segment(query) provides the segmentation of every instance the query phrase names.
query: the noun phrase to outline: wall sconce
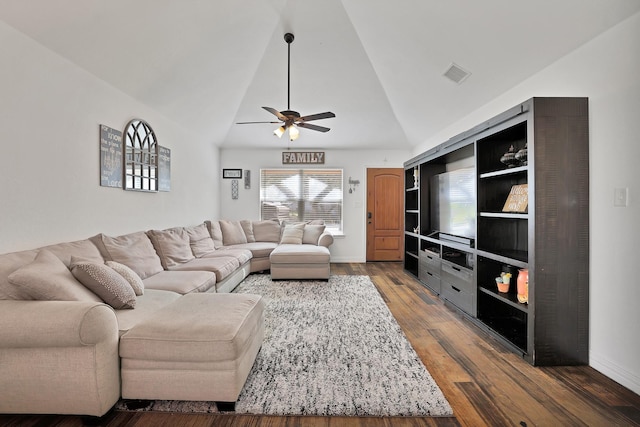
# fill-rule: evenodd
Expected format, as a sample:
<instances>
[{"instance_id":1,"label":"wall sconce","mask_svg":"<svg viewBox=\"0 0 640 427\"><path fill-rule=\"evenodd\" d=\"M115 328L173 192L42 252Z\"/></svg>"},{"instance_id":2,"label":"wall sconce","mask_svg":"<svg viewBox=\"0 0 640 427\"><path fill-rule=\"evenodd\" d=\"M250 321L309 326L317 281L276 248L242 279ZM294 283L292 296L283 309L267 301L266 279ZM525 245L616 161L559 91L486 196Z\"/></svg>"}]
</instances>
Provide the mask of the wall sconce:
<instances>
[{"instance_id":1,"label":"wall sconce","mask_svg":"<svg viewBox=\"0 0 640 427\"><path fill-rule=\"evenodd\" d=\"M360 181L358 180L353 180L350 176L348 180L349 188L349 192L350 194L354 192L359 184L360 184Z\"/></svg>"}]
</instances>

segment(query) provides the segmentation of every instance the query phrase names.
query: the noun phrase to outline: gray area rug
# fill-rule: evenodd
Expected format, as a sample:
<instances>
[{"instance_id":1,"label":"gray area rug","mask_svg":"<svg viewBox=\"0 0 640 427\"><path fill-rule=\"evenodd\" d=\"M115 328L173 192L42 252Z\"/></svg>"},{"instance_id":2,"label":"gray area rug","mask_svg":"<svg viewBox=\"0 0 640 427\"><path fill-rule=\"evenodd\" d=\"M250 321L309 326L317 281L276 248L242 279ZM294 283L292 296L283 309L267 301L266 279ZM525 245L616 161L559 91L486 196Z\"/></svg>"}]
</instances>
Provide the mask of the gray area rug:
<instances>
[{"instance_id":1,"label":"gray area rug","mask_svg":"<svg viewBox=\"0 0 640 427\"><path fill-rule=\"evenodd\" d=\"M362 416L451 416L452 409L433 379L425 368L368 276L333 276L327 281L271 281L270 275L250 275L234 292L260 294L266 299L265 340L236 405L236 413L276 415ZM187 412L217 412L213 402L155 401L143 403L120 401L116 409Z\"/></svg>"}]
</instances>

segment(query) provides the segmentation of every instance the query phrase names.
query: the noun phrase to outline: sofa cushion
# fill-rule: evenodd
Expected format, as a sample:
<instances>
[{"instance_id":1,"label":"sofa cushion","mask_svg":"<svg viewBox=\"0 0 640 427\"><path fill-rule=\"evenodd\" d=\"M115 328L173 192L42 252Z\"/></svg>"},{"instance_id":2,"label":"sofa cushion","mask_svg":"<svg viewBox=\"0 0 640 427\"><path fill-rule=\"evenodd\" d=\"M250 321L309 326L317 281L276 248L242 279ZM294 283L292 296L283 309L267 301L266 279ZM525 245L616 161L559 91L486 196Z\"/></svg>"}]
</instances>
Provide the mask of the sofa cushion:
<instances>
[{"instance_id":1,"label":"sofa cushion","mask_svg":"<svg viewBox=\"0 0 640 427\"><path fill-rule=\"evenodd\" d=\"M161 308L174 301L180 298L182 295L178 293L163 290L147 289L144 295L137 297L136 308L133 310L114 310L118 323L119 335L121 336L135 325L147 319L154 314Z\"/></svg>"},{"instance_id":2,"label":"sofa cushion","mask_svg":"<svg viewBox=\"0 0 640 427\"><path fill-rule=\"evenodd\" d=\"M223 246L223 237L219 222L215 220L213 221L205 221L212 239L213 239L215 247L218 248Z\"/></svg>"},{"instance_id":3,"label":"sofa cushion","mask_svg":"<svg viewBox=\"0 0 640 427\"><path fill-rule=\"evenodd\" d=\"M216 251L205 255L201 258L231 257L233 257L237 259L240 265L250 261L253 256L252 252L248 249L239 248L240 245L235 245L230 247L223 247ZM251 245L256 243L246 243L245 245Z\"/></svg>"},{"instance_id":4,"label":"sofa cushion","mask_svg":"<svg viewBox=\"0 0 640 427\"><path fill-rule=\"evenodd\" d=\"M159 362L170 361L181 363L189 363L192 369L205 369L211 365L216 366L213 362L236 361L256 337L256 332L262 330L263 321L264 303L261 296L249 294L219 294L215 295L186 295L160 309L155 314L121 337L120 346L120 356L124 359L130 359Z\"/></svg>"},{"instance_id":5,"label":"sofa cushion","mask_svg":"<svg viewBox=\"0 0 640 427\"><path fill-rule=\"evenodd\" d=\"M8 281L16 286L21 287L23 299L42 300L80 301L103 302L100 298L76 280L65 264L55 255L45 249L41 249L33 261L19 268L8 276Z\"/></svg>"},{"instance_id":6,"label":"sofa cushion","mask_svg":"<svg viewBox=\"0 0 640 427\"><path fill-rule=\"evenodd\" d=\"M194 259L190 244L190 238L184 228L180 227L163 230L150 230L147 233L159 257L162 265L164 269L169 269L173 266L187 262Z\"/></svg>"},{"instance_id":7,"label":"sofa cushion","mask_svg":"<svg viewBox=\"0 0 640 427\"><path fill-rule=\"evenodd\" d=\"M252 225L254 236L256 242L271 242L278 243L280 240L282 231L281 226L279 222L274 220L266 220L262 221L254 221Z\"/></svg>"},{"instance_id":8,"label":"sofa cushion","mask_svg":"<svg viewBox=\"0 0 640 427\"><path fill-rule=\"evenodd\" d=\"M205 271L214 273L216 277L217 282L221 281L235 271L240 265L239 261L234 257L229 256L225 257L204 258L197 258L187 263L177 265L171 268L171 272L190 271Z\"/></svg>"},{"instance_id":9,"label":"sofa cushion","mask_svg":"<svg viewBox=\"0 0 640 427\"><path fill-rule=\"evenodd\" d=\"M278 245L278 243L270 242L265 242L255 241L257 242L235 245L228 248L224 247L219 250L220 254L224 256L224 251L228 249L231 250L250 250L253 259L260 258L268 258L271 253Z\"/></svg>"},{"instance_id":10,"label":"sofa cushion","mask_svg":"<svg viewBox=\"0 0 640 427\"><path fill-rule=\"evenodd\" d=\"M145 279L164 270L160 260L149 238L145 232L137 232L117 237L112 237L101 234L92 239L102 245L104 253L105 259L118 262L129 267L139 275L141 279Z\"/></svg>"},{"instance_id":11,"label":"sofa cushion","mask_svg":"<svg viewBox=\"0 0 640 427\"><path fill-rule=\"evenodd\" d=\"M216 250L216 247L214 241L211 236L207 224L203 223L196 226L190 227L185 227L185 230L189 238L192 254L196 257L201 257Z\"/></svg>"},{"instance_id":12,"label":"sofa cushion","mask_svg":"<svg viewBox=\"0 0 640 427\"><path fill-rule=\"evenodd\" d=\"M219 223L221 231L222 231L223 243L225 246L237 244L247 243L246 235L239 221L220 220Z\"/></svg>"},{"instance_id":13,"label":"sofa cushion","mask_svg":"<svg viewBox=\"0 0 640 427\"><path fill-rule=\"evenodd\" d=\"M317 245L320 237L324 231L326 227L325 225L318 225L306 224L304 228L303 236L302 241L303 244L310 244Z\"/></svg>"},{"instance_id":14,"label":"sofa cushion","mask_svg":"<svg viewBox=\"0 0 640 427\"><path fill-rule=\"evenodd\" d=\"M105 303L116 309L130 308L134 308L136 304L136 296L134 290L124 278L114 270L105 264L82 261L72 256L71 261L71 272L75 278L87 288L104 300Z\"/></svg>"},{"instance_id":15,"label":"sofa cushion","mask_svg":"<svg viewBox=\"0 0 640 427\"><path fill-rule=\"evenodd\" d=\"M303 239L305 224L301 223L299 224L294 224L286 225L283 231L282 236L280 242L282 244L302 244L302 239Z\"/></svg>"},{"instance_id":16,"label":"sofa cushion","mask_svg":"<svg viewBox=\"0 0 640 427\"><path fill-rule=\"evenodd\" d=\"M162 271L157 274L144 279L145 290L151 289L172 291L181 294L185 294L193 292L205 292L215 287L216 280L216 276L213 272L205 271Z\"/></svg>"},{"instance_id":17,"label":"sofa cushion","mask_svg":"<svg viewBox=\"0 0 640 427\"><path fill-rule=\"evenodd\" d=\"M248 220L241 220L240 223L243 230L244 231L247 242L247 243L251 243L256 241L253 229L253 225L252 221Z\"/></svg>"},{"instance_id":18,"label":"sofa cushion","mask_svg":"<svg viewBox=\"0 0 640 427\"><path fill-rule=\"evenodd\" d=\"M330 260L330 254L329 249L323 246L311 245L281 244L270 254L270 260L272 264L295 264L299 265L306 264L329 264Z\"/></svg>"},{"instance_id":19,"label":"sofa cushion","mask_svg":"<svg viewBox=\"0 0 640 427\"><path fill-rule=\"evenodd\" d=\"M134 291L137 296L144 295L144 284L141 278L131 269L125 265L114 261L106 261L106 265L111 268L123 277L127 281Z\"/></svg>"}]
</instances>

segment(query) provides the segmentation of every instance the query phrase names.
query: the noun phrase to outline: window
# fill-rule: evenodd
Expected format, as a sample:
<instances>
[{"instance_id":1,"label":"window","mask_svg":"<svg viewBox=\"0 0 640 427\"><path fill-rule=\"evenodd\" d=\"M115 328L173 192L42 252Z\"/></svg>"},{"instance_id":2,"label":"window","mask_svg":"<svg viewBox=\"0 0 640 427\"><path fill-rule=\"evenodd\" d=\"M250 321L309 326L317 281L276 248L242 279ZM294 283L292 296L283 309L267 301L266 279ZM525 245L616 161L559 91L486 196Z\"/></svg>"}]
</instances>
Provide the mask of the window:
<instances>
[{"instance_id":1,"label":"window","mask_svg":"<svg viewBox=\"0 0 640 427\"><path fill-rule=\"evenodd\" d=\"M261 216L263 220L276 218L281 220L298 221L324 220L328 230L335 232L342 232L342 211L343 193L342 189L343 173L342 169L262 169L260 177L260 192Z\"/></svg>"}]
</instances>

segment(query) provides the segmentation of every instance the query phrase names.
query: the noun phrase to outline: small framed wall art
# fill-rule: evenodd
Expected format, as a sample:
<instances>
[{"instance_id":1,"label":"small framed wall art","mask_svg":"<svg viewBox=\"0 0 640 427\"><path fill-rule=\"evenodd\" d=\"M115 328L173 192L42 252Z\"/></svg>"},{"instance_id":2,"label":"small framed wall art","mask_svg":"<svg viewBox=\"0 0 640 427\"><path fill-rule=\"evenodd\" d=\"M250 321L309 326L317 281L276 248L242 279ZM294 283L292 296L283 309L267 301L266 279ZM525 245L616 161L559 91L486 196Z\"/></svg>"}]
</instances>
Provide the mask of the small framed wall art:
<instances>
[{"instance_id":1,"label":"small framed wall art","mask_svg":"<svg viewBox=\"0 0 640 427\"><path fill-rule=\"evenodd\" d=\"M242 179L242 169L223 169L223 178L226 179Z\"/></svg>"}]
</instances>

